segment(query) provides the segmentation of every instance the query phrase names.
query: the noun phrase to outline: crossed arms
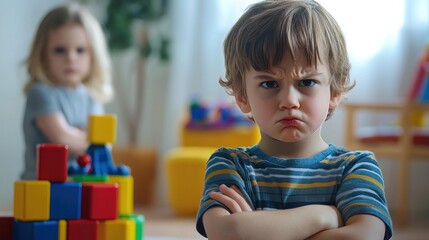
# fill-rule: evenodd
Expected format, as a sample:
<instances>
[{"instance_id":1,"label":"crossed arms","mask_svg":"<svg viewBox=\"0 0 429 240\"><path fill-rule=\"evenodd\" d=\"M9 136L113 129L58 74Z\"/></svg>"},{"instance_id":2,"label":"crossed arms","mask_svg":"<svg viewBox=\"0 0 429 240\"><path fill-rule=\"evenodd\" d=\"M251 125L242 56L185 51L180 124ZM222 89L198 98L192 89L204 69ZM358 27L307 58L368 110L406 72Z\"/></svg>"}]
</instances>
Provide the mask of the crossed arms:
<instances>
[{"instance_id":1,"label":"crossed arms","mask_svg":"<svg viewBox=\"0 0 429 240\"><path fill-rule=\"evenodd\" d=\"M343 224L341 215L335 206L317 205L309 205L293 209L269 211L254 211L250 205L245 199L239 189L234 186L229 187L221 185L218 192L210 192L210 198L223 204L230 210L230 212L221 207L213 207L206 211L203 216L203 222L207 235L211 240L222 239L297 239L301 240L306 239L314 240L333 239L357 239L376 240L383 239L385 228L384 223L378 218L374 216L361 214L353 216L344 224Z\"/></svg>"},{"instance_id":2,"label":"crossed arms","mask_svg":"<svg viewBox=\"0 0 429 240\"><path fill-rule=\"evenodd\" d=\"M69 152L73 154L77 155L84 154L89 144L86 139L86 132L73 126L69 125L67 121L63 115L58 113L49 113L51 114L42 115L36 118L36 124L52 143L64 144L69 146Z\"/></svg>"}]
</instances>

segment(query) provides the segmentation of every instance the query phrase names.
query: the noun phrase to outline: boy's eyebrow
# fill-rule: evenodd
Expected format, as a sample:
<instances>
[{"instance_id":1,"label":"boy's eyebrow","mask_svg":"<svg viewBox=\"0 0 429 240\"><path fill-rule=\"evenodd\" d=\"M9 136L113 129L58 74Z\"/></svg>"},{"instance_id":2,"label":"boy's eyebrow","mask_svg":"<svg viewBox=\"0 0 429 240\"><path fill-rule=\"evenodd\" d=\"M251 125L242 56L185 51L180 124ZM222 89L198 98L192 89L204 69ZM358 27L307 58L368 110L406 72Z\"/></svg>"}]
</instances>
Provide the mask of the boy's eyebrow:
<instances>
[{"instance_id":1,"label":"boy's eyebrow","mask_svg":"<svg viewBox=\"0 0 429 240\"><path fill-rule=\"evenodd\" d=\"M316 69L312 68L303 68L305 69L301 69L301 71L293 71L291 75L292 75L293 78L301 79L304 78L313 77L317 77L325 75L326 74L322 72L318 72ZM256 78L274 78L279 75L274 72L267 70L259 70L261 71L256 71L256 74L253 76Z\"/></svg>"},{"instance_id":2,"label":"boy's eyebrow","mask_svg":"<svg viewBox=\"0 0 429 240\"><path fill-rule=\"evenodd\" d=\"M253 69L253 71L259 74L268 74L273 75L274 73L268 69L266 70L257 70Z\"/></svg>"},{"instance_id":3,"label":"boy's eyebrow","mask_svg":"<svg viewBox=\"0 0 429 240\"><path fill-rule=\"evenodd\" d=\"M304 73L297 75L301 78L303 78L313 76L320 76L325 74L321 72L304 72Z\"/></svg>"},{"instance_id":4,"label":"boy's eyebrow","mask_svg":"<svg viewBox=\"0 0 429 240\"><path fill-rule=\"evenodd\" d=\"M255 75L254 77L257 78L272 78L276 76L276 74L270 72L264 71L258 71Z\"/></svg>"},{"instance_id":5,"label":"boy's eyebrow","mask_svg":"<svg viewBox=\"0 0 429 240\"><path fill-rule=\"evenodd\" d=\"M325 73L321 72L319 72L315 69L310 69L310 68L308 69L303 69L302 71L296 72L295 70L292 74L292 77L296 79L303 79L315 77L321 77L325 76Z\"/></svg>"}]
</instances>

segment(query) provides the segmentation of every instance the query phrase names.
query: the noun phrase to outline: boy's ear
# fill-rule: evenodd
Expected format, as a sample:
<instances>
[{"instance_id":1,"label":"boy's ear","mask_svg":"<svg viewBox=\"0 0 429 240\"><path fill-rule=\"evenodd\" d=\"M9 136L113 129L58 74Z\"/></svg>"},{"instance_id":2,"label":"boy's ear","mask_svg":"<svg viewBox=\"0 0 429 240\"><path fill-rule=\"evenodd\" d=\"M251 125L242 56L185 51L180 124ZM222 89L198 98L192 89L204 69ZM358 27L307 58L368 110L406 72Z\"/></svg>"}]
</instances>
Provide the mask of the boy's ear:
<instances>
[{"instance_id":1,"label":"boy's ear","mask_svg":"<svg viewBox=\"0 0 429 240\"><path fill-rule=\"evenodd\" d=\"M335 109L339 104L342 99L342 94L340 93L333 93L330 99L329 108L330 109Z\"/></svg>"},{"instance_id":2,"label":"boy's ear","mask_svg":"<svg viewBox=\"0 0 429 240\"><path fill-rule=\"evenodd\" d=\"M235 96L235 100L241 111L245 114L250 113L251 111L250 105L249 104L246 98L242 96Z\"/></svg>"}]
</instances>

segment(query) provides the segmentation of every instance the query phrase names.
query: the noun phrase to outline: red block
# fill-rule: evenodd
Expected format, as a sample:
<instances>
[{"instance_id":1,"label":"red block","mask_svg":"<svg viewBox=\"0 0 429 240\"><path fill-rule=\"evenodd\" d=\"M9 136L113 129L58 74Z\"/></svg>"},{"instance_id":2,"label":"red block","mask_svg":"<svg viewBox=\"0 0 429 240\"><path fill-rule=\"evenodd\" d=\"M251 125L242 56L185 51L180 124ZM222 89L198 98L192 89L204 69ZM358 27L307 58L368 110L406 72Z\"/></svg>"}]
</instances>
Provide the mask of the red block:
<instances>
[{"instance_id":1,"label":"red block","mask_svg":"<svg viewBox=\"0 0 429 240\"><path fill-rule=\"evenodd\" d=\"M80 219L78 220L68 220L67 223L67 240L97 240L98 238L98 234L99 222L97 221L85 220Z\"/></svg>"},{"instance_id":2,"label":"red block","mask_svg":"<svg viewBox=\"0 0 429 240\"><path fill-rule=\"evenodd\" d=\"M0 216L0 239L3 240L13 240L13 226L14 218L11 216Z\"/></svg>"},{"instance_id":3,"label":"red block","mask_svg":"<svg viewBox=\"0 0 429 240\"><path fill-rule=\"evenodd\" d=\"M52 144L38 144L38 155L37 157L38 161L37 168L37 172L38 180L47 180L51 182L65 182L67 179L68 150L68 145Z\"/></svg>"},{"instance_id":4,"label":"red block","mask_svg":"<svg viewBox=\"0 0 429 240\"><path fill-rule=\"evenodd\" d=\"M81 217L82 219L99 220L105 220L114 219L118 218L118 184L94 183L87 183L82 185L82 208Z\"/></svg>"}]
</instances>

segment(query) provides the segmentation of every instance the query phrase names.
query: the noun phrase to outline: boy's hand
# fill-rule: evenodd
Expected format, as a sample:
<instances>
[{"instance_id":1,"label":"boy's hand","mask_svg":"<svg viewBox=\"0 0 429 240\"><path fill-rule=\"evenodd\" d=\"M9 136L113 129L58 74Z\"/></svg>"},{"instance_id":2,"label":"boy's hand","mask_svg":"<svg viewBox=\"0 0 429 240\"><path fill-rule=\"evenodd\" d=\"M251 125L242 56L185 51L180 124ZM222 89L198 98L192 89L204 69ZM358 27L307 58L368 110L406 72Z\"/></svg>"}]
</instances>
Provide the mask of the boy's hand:
<instances>
[{"instance_id":1,"label":"boy's hand","mask_svg":"<svg viewBox=\"0 0 429 240\"><path fill-rule=\"evenodd\" d=\"M221 192L210 192L209 196L214 200L215 200L225 205L230 210L232 214L240 212L249 212L253 211L253 210L251 206L246 200L244 197L243 193L237 187L233 185L234 186L229 187L224 184L223 184L219 186L219 191Z\"/></svg>"}]
</instances>

